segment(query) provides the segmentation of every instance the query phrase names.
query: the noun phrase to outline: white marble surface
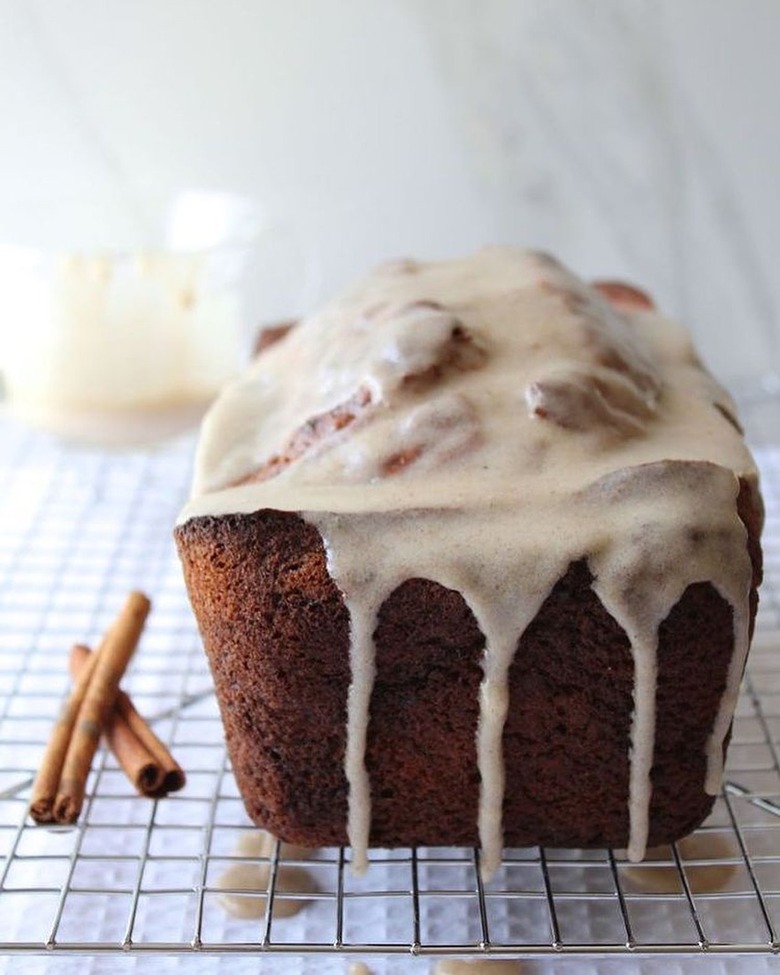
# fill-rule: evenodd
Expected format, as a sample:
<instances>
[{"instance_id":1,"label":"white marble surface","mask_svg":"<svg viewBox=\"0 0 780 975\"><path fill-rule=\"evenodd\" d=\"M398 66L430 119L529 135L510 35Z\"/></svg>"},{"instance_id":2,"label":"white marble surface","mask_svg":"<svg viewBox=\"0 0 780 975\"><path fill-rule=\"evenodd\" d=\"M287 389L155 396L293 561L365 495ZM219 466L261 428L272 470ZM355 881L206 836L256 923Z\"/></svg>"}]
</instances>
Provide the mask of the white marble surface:
<instances>
[{"instance_id":1,"label":"white marble surface","mask_svg":"<svg viewBox=\"0 0 780 975\"><path fill-rule=\"evenodd\" d=\"M403 253L436 256L466 251L488 240L525 242L554 250L585 274L623 275L648 285L666 307L691 323L713 368L728 380L780 368L777 328L780 197L774 185L780 157L780 117L775 103L780 74L774 46L780 27L778 0L288 0L72 0L0 0L0 238L46 229L48 201L106 191L127 199L151 190L204 184L247 192L261 201L270 214L296 226L318 266L316 287L302 297L277 266L263 278L259 314L272 316L330 293L376 260Z\"/></svg>"}]
</instances>

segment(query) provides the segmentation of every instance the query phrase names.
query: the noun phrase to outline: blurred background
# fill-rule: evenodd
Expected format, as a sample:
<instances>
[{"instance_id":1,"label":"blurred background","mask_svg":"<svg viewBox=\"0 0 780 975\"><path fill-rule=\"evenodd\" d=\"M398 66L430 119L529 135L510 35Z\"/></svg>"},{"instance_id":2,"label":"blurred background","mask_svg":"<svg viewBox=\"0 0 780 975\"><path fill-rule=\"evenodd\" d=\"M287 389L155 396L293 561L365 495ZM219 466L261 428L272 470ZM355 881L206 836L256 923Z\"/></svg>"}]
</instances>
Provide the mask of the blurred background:
<instances>
[{"instance_id":1,"label":"blurred background","mask_svg":"<svg viewBox=\"0 0 780 975\"><path fill-rule=\"evenodd\" d=\"M266 232L255 315L268 320L308 310L376 262L403 254L431 258L461 254L488 242L513 242L552 250L584 276L624 277L651 289L662 307L692 325L706 360L721 378L736 382L780 369L777 328L780 202L776 181L780 158L780 114L777 109L780 2L771 0L134 0L0 0L0 241L47 234L52 209L66 200L109 196L123 204L187 188L228 190L254 200Z\"/></svg>"}]
</instances>

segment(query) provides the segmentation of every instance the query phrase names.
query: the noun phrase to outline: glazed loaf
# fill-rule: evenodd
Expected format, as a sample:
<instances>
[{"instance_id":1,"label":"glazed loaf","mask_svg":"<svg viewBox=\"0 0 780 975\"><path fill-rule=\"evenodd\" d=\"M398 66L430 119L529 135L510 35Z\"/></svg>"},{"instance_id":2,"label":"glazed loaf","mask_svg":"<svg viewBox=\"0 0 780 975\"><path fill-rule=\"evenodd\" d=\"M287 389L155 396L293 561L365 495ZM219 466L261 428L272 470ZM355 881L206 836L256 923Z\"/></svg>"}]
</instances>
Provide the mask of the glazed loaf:
<instances>
[{"instance_id":1,"label":"glazed loaf","mask_svg":"<svg viewBox=\"0 0 780 975\"><path fill-rule=\"evenodd\" d=\"M282 839L301 845L351 844L358 870L370 845L479 845L486 877L496 868L504 845L621 846L639 860L647 846L678 839L706 818L716 793L757 602L762 511L755 470L729 397L701 366L683 329L659 314L641 292L616 284L586 285L546 254L492 247L462 261L386 264L350 292L266 347L243 379L226 389L203 423L192 496L175 531L188 589L212 669L233 768L250 818Z\"/></svg>"}]
</instances>

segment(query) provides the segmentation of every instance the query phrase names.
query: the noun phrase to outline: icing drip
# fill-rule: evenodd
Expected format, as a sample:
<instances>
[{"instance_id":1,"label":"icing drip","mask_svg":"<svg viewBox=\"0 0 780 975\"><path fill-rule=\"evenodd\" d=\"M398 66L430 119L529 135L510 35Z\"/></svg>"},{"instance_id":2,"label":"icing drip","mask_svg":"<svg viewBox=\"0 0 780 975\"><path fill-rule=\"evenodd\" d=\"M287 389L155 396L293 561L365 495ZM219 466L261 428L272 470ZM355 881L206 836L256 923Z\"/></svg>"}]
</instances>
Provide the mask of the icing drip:
<instances>
[{"instance_id":1,"label":"icing drip","mask_svg":"<svg viewBox=\"0 0 780 975\"><path fill-rule=\"evenodd\" d=\"M527 625L532 621L549 591L566 568L566 559L552 558L540 550L533 550L533 564L510 547L474 571L470 554L478 539L466 531L451 550L447 523L457 525L459 512L446 513L419 511L411 520L406 513L353 519L315 512L305 514L327 540L328 571L343 593L350 617L352 679L347 698L347 751L345 770L349 788L348 835L353 851L353 866L358 872L366 867L371 814L370 783L364 762L371 693L375 676L373 635L382 601L405 579L421 575L462 593L486 638L477 744L481 784L478 826L482 848L482 870L487 877L499 864L502 846L502 808L504 789L502 738L508 703L508 672L519 638ZM364 543L369 525L374 548L370 572L366 572ZM505 510L497 518L508 529L514 513Z\"/></svg>"},{"instance_id":2,"label":"icing drip","mask_svg":"<svg viewBox=\"0 0 780 975\"><path fill-rule=\"evenodd\" d=\"M518 534L518 512L510 507L473 512L471 529L458 523L461 512L422 511L365 515L351 518L313 511L305 514L327 540L328 570L342 591L350 614L352 679L348 695L346 775L350 785L348 831L356 869L365 867L370 823L370 782L363 762L374 673L373 634L380 605L400 582L417 575L461 592L486 639L477 740L477 756L481 780L478 827L482 849L482 873L488 878L501 861L504 778L502 736L508 705L508 670L523 632L571 561L585 553L595 578L592 588L628 636L635 667L635 706L631 735L629 806L629 859L641 860L647 840L654 742L657 630L690 584L710 580L733 607L746 604L751 572L743 525L736 513L737 480L731 471L706 463L649 464L639 479L621 472L604 478L570 500L566 512L555 498L535 512L543 532L528 526ZM713 728L710 755L721 748L728 725ZM713 503L695 514L685 509L704 491ZM603 534L603 512L608 509L617 543ZM681 536L675 495L686 514L687 532ZM665 497L669 512L659 515L657 497ZM484 562L474 556L480 547L490 552ZM741 673L738 652L733 667L737 682ZM555 533L549 534L553 513L558 519ZM731 509L731 518L724 524L721 511ZM730 714L727 693L721 713ZM576 538L582 549L571 549L571 538ZM370 537L371 559L367 559L365 545Z\"/></svg>"},{"instance_id":3,"label":"icing drip","mask_svg":"<svg viewBox=\"0 0 780 975\"><path fill-rule=\"evenodd\" d=\"M704 786L706 792L711 795L717 795L720 789L723 772L723 745L730 726L736 705L741 681L749 649L749 615L747 607L747 597L740 600L725 586L718 592L731 604L734 615L734 650L730 664L726 687L707 747L707 769Z\"/></svg>"},{"instance_id":4,"label":"icing drip","mask_svg":"<svg viewBox=\"0 0 780 975\"><path fill-rule=\"evenodd\" d=\"M630 828L627 855L632 862L641 861L644 857L649 829L649 810L652 793L651 773L654 749L656 714L655 703L657 676L657 626L644 624L618 604L611 604L607 595L596 585L594 587L602 602L625 631L629 639L634 665L634 713L632 718L629 787L629 820Z\"/></svg>"},{"instance_id":5,"label":"icing drip","mask_svg":"<svg viewBox=\"0 0 780 975\"><path fill-rule=\"evenodd\" d=\"M597 578L593 586L602 603L628 635L635 666L634 714L632 724L629 804L630 822L628 858L635 862L643 858L647 840L655 732L658 629L690 584L709 580L733 609L736 630L744 627L751 575L745 528L735 511L739 484L732 471L706 464L660 465L647 473L644 495L638 496L624 472L609 477L593 487L605 503L616 504L627 491L633 507L634 527L629 536L632 543L621 551L606 551L588 560ZM708 781L719 787L722 768L714 765L713 754L721 753L742 673L738 671L733 699L729 696L734 679L731 675L708 746ZM665 523L658 521L656 493L664 496L676 517ZM695 514L673 509L705 493L709 503ZM737 637L731 667L732 676L746 652L746 628L744 638ZM677 534L682 514L686 515L687 542L682 545ZM724 523L723 512L731 511L731 517ZM670 488L678 488L676 499Z\"/></svg>"},{"instance_id":6,"label":"icing drip","mask_svg":"<svg viewBox=\"0 0 780 975\"><path fill-rule=\"evenodd\" d=\"M350 658L351 680L347 695L347 721L345 774L349 788L347 834L352 851L352 867L356 874L362 874L368 866L367 854L371 820L371 787L365 759L371 695L375 678L375 649L373 636L379 608L392 589L403 580L397 577L383 577L381 549L374 565L354 558L352 553L362 548L365 537L360 525L342 516L325 513L310 513L308 518L328 541L326 551L329 573L342 591L350 617Z\"/></svg>"},{"instance_id":7,"label":"icing drip","mask_svg":"<svg viewBox=\"0 0 780 975\"><path fill-rule=\"evenodd\" d=\"M707 747L707 791L718 790L723 751L747 651L751 565L736 502L740 478L756 491L756 470L733 421L734 408L728 396L702 368L683 330L633 294L602 288L613 304L544 255L493 247L467 260L386 267L264 352L243 381L226 391L206 420L199 448L193 497L180 519L270 508L301 513L324 538L330 574L342 592L349 614L351 679L347 701L348 833L357 870L366 866L371 820L371 784L364 759L376 657L373 636L381 603L406 579L424 577L462 594L486 639L477 736L480 789L478 821L483 873L488 877L501 859L504 782L502 739L508 704L508 671L524 631L570 564L585 558L594 577L593 590L628 637L634 664L634 705L629 748L629 857L640 860L647 842L655 733L658 630L689 585L709 581L733 609L734 651L725 689Z\"/></svg>"},{"instance_id":8,"label":"icing drip","mask_svg":"<svg viewBox=\"0 0 780 975\"><path fill-rule=\"evenodd\" d=\"M478 828L482 853L480 864L482 875L489 878L500 864L503 841L502 814L505 785L505 775L503 755L503 732L509 705L508 675L518 642L529 623L533 620L552 586L565 571L566 564L553 560L541 572L538 565L535 580L541 580L542 586L526 589L500 587L500 583L488 576L488 581L496 583L496 588L478 593L468 589L462 593L486 638L486 649L483 667L484 678L480 687L479 718L477 733L477 758L481 781L478 820ZM512 567L507 566L505 578L515 579ZM503 598L496 599L497 589Z\"/></svg>"},{"instance_id":9,"label":"icing drip","mask_svg":"<svg viewBox=\"0 0 780 975\"><path fill-rule=\"evenodd\" d=\"M480 687L479 718L477 733L477 760L481 780L478 819L478 828L482 855L480 865L483 876L490 876L499 865L503 841L502 825L503 821L502 808L505 785L505 772L503 760L502 736L509 705L508 672L513 655L514 645L510 638L497 643L489 638L485 661L485 677Z\"/></svg>"},{"instance_id":10,"label":"icing drip","mask_svg":"<svg viewBox=\"0 0 780 975\"><path fill-rule=\"evenodd\" d=\"M351 637L350 658L352 680L348 691L347 708L347 737L345 772L349 787L349 805L347 833L353 852L352 868L359 874L366 870L370 827L370 780L365 764L365 758L370 702L375 675L375 653L373 634L378 606L351 597L348 601Z\"/></svg>"}]
</instances>

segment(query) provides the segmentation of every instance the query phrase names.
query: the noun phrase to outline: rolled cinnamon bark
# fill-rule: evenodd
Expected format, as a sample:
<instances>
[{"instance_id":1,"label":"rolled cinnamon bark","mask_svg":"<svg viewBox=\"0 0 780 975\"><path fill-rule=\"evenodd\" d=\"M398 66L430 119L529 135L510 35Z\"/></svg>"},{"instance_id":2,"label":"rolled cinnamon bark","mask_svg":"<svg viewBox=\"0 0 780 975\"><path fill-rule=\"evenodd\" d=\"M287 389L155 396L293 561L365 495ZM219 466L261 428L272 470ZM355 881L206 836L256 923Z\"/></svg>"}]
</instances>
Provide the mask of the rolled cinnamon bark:
<instances>
[{"instance_id":1,"label":"rolled cinnamon bark","mask_svg":"<svg viewBox=\"0 0 780 975\"><path fill-rule=\"evenodd\" d=\"M136 709L128 695L119 689L114 707L105 730L106 739L120 766L134 785L138 792L148 797L157 798L182 788L186 780L184 773L167 748ZM75 680L80 674L83 667L88 666L94 656L88 647L82 644L75 644L71 651L70 660L70 670Z\"/></svg>"},{"instance_id":2,"label":"rolled cinnamon bark","mask_svg":"<svg viewBox=\"0 0 780 975\"><path fill-rule=\"evenodd\" d=\"M46 749L33 785L30 807L30 814L36 823L49 823L54 821L54 806L63 767L75 724L93 675L94 668L97 662L97 655L94 655L80 673L78 679L68 700L63 707Z\"/></svg>"},{"instance_id":3,"label":"rolled cinnamon bark","mask_svg":"<svg viewBox=\"0 0 780 975\"><path fill-rule=\"evenodd\" d=\"M85 695L80 707L65 758L53 810L54 822L68 824L76 822L82 807L85 794L86 782L102 731L106 726L115 704L120 681L136 647L151 605L149 599L142 593L133 590L129 595L117 620L108 632L99 651Z\"/></svg>"}]
</instances>

